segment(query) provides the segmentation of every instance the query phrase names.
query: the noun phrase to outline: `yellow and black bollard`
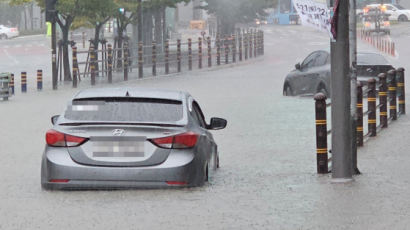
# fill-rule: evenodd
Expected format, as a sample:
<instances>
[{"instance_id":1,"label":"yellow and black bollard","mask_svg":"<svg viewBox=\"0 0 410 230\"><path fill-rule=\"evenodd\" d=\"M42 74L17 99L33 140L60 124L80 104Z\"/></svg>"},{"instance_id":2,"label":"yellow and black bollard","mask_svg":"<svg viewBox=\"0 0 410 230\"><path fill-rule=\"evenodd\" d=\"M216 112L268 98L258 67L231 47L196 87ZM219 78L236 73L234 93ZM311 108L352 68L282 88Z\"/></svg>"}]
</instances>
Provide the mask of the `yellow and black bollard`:
<instances>
[{"instance_id":1,"label":"yellow and black bollard","mask_svg":"<svg viewBox=\"0 0 410 230\"><path fill-rule=\"evenodd\" d=\"M373 137L377 136L376 116L376 80L373 78L372 78L368 80L368 85L369 89L368 94L368 108L369 112L368 117L368 128L370 136Z\"/></svg>"},{"instance_id":2,"label":"yellow and black bollard","mask_svg":"<svg viewBox=\"0 0 410 230\"><path fill-rule=\"evenodd\" d=\"M157 75L156 67L157 63L157 58L156 43L154 40L152 43L152 75L155 76Z\"/></svg>"},{"instance_id":3,"label":"yellow and black bollard","mask_svg":"<svg viewBox=\"0 0 410 230\"><path fill-rule=\"evenodd\" d=\"M15 93L15 86L14 75L12 72L11 76L11 80L9 85L11 90L11 94L14 95Z\"/></svg>"},{"instance_id":4,"label":"yellow and black bollard","mask_svg":"<svg viewBox=\"0 0 410 230\"><path fill-rule=\"evenodd\" d=\"M190 37L188 40L188 69L191 70L192 70L192 40Z\"/></svg>"},{"instance_id":5,"label":"yellow and black bollard","mask_svg":"<svg viewBox=\"0 0 410 230\"><path fill-rule=\"evenodd\" d=\"M225 64L228 64L229 62L229 42L227 37L226 36L224 40L225 52Z\"/></svg>"},{"instance_id":6,"label":"yellow and black bollard","mask_svg":"<svg viewBox=\"0 0 410 230\"><path fill-rule=\"evenodd\" d=\"M216 43L217 47L217 64L218 66L222 63L220 62L221 56L221 46L219 37L217 37L216 41L217 45Z\"/></svg>"},{"instance_id":7,"label":"yellow and black bollard","mask_svg":"<svg viewBox=\"0 0 410 230\"><path fill-rule=\"evenodd\" d=\"M234 35L232 35L232 62L235 63L236 61L236 36Z\"/></svg>"},{"instance_id":8,"label":"yellow and black bollard","mask_svg":"<svg viewBox=\"0 0 410 230\"><path fill-rule=\"evenodd\" d=\"M143 78L143 62L144 64L143 55L143 42L139 42L138 45L138 78Z\"/></svg>"},{"instance_id":9,"label":"yellow and black bollard","mask_svg":"<svg viewBox=\"0 0 410 230\"><path fill-rule=\"evenodd\" d=\"M242 48L243 50L242 41L242 35L240 32L238 36L239 50L239 61L242 61L243 59L242 52L243 52Z\"/></svg>"},{"instance_id":10,"label":"yellow and black bollard","mask_svg":"<svg viewBox=\"0 0 410 230\"><path fill-rule=\"evenodd\" d=\"M27 91L27 73L25 72L21 72L21 91L22 93L26 93Z\"/></svg>"},{"instance_id":11,"label":"yellow and black bollard","mask_svg":"<svg viewBox=\"0 0 410 230\"><path fill-rule=\"evenodd\" d=\"M393 120L397 120L397 94L396 89L397 91L396 78L396 72L395 70L391 70L387 72L388 79L390 82L389 87L388 87L390 99L389 100L390 104L389 108L390 112L390 118Z\"/></svg>"},{"instance_id":12,"label":"yellow and black bollard","mask_svg":"<svg viewBox=\"0 0 410 230\"><path fill-rule=\"evenodd\" d=\"M253 35L254 47L254 56L256 59L257 55L257 51L258 47L257 43L258 45L257 40L257 35L256 33L258 32L254 31Z\"/></svg>"},{"instance_id":13,"label":"yellow and black bollard","mask_svg":"<svg viewBox=\"0 0 410 230\"><path fill-rule=\"evenodd\" d=\"M110 44L108 44L108 82L111 83L112 83L112 79L113 63L113 52L112 45Z\"/></svg>"},{"instance_id":14,"label":"yellow and black bollard","mask_svg":"<svg viewBox=\"0 0 410 230\"><path fill-rule=\"evenodd\" d=\"M166 40L165 43L165 74L169 74L169 40Z\"/></svg>"},{"instance_id":15,"label":"yellow and black bollard","mask_svg":"<svg viewBox=\"0 0 410 230\"><path fill-rule=\"evenodd\" d=\"M128 41L125 41L123 48L124 48L124 63L123 61L124 65L124 81L128 81L129 64L129 58L128 45Z\"/></svg>"},{"instance_id":16,"label":"yellow and black bollard","mask_svg":"<svg viewBox=\"0 0 410 230\"><path fill-rule=\"evenodd\" d=\"M315 102L315 106L316 128L316 136L317 158L317 174L327 174L329 170L328 169L328 157L327 134L327 128L326 101L326 97L323 93L319 93L314 96Z\"/></svg>"},{"instance_id":17,"label":"yellow and black bollard","mask_svg":"<svg viewBox=\"0 0 410 230\"><path fill-rule=\"evenodd\" d=\"M359 82L358 81L357 88L357 126L356 130L357 134L357 146L361 147L361 145L362 147L364 142L363 137L364 137L363 132L363 87L361 83Z\"/></svg>"},{"instance_id":18,"label":"yellow and black bollard","mask_svg":"<svg viewBox=\"0 0 410 230\"><path fill-rule=\"evenodd\" d=\"M249 44L249 58L252 58L253 56L253 33L251 29L249 33L248 31L249 42L248 40Z\"/></svg>"},{"instance_id":19,"label":"yellow and black bollard","mask_svg":"<svg viewBox=\"0 0 410 230\"><path fill-rule=\"evenodd\" d=\"M397 85L399 94L398 99L399 97L399 112L401 115L405 115L406 114L405 103L405 73L404 75L405 69L403 68L398 68L397 71L397 78L398 82Z\"/></svg>"},{"instance_id":20,"label":"yellow and black bollard","mask_svg":"<svg viewBox=\"0 0 410 230\"><path fill-rule=\"evenodd\" d=\"M43 71L41 70L37 70L37 90L40 91L43 89Z\"/></svg>"},{"instance_id":21,"label":"yellow and black bollard","mask_svg":"<svg viewBox=\"0 0 410 230\"><path fill-rule=\"evenodd\" d=\"M198 68L201 69L202 69L202 55L203 57L202 52L202 39L200 36L198 39Z\"/></svg>"},{"instance_id":22,"label":"yellow and black bollard","mask_svg":"<svg viewBox=\"0 0 410 230\"><path fill-rule=\"evenodd\" d=\"M245 47L244 51L245 55L245 60L249 59L248 58L248 44L249 46L248 41L248 34L244 32L243 34L244 36L244 47L245 45L244 49Z\"/></svg>"},{"instance_id":23,"label":"yellow and black bollard","mask_svg":"<svg viewBox=\"0 0 410 230\"><path fill-rule=\"evenodd\" d=\"M73 81L73 88L75 88L77 87L78 73L78 68L77 51L77 47L74 46L72 49L72 59L73 63L72 67Z\"/></svg>"},{"instance_id":24,"label":"yellow and black bollard","mask_svg":"<svg viewBox=\"0 0 410 230\"><path fill-rule=\"evenodd\" d=\"M208 55L208 67L211 67L212 65L212 53L211 38L209 37L207 37L207 41Z\"/></svg>"},{"instance_id":25,"label":"yellow and black bollard","mask_svg":"<svg viewBox=\"0 0 410 230\"><path fill-rule=\"evenodd\" d=\"M177 41L177 71L180 72L181 72L181 41L179 38Z\"/></svg>"},{"instance_id":26,"label":"yellow and black bollard","mask_svg":"<svg viewBox=\"0 0 410 230\"><path fill-rule=\"evenodd\" d=\"M380 73L378 76L380 84L379 91L380 111L380 124L382 128L387 128L388 126L388 121L387 102L387 85L386 74L384 73Z\"/></svg>"},{"instance_id":27,"label":"yellow and black bollard","mask_svg":"<svg viewBox=\"0 0 410 230\"><path fill-rule=\"evenodd\" d=\"M89 49L90 55L90 62L91 78L91 85L95 85L96 83L96 65L95 67L96 56L94 51L94 47L90 47L90 51Z\"/></svg>"}]
</instances>

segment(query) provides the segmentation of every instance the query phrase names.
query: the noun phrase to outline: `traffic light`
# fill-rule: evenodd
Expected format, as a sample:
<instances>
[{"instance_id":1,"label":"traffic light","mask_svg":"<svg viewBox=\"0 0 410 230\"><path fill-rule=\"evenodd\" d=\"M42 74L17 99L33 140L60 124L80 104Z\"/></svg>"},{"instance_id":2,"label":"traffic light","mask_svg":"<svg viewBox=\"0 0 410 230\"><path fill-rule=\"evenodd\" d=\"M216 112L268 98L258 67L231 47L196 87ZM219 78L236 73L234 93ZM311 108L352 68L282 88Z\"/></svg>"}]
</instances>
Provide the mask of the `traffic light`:
<instances>
[{"instance_id":1,"label":"traffic light","mask_svg":"<svg viewBox=\"0 0 410 230\"><path fill-rule=\"evenodd\" d=\"M46 11L46 21L49 22L53 22L55 18L56 13L55 6L57 2L57 0L45 0Z\"/></svg>"}]
</instances>

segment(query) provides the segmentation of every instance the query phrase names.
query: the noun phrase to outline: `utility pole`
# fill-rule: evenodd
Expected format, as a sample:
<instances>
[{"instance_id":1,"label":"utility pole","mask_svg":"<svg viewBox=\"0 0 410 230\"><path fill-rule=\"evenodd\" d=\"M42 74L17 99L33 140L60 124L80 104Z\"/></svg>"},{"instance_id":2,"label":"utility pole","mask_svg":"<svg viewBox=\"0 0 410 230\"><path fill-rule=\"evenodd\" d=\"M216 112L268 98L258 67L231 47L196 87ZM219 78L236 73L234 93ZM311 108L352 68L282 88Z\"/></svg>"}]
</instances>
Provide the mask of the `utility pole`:
<instances>
[{"instance_id":1,"label":"utility pole","mask_svg":"<svg viewBox=\"0 0 410 230\"><path fill-rule=\"evenodd\" d=\"M51 22L52 28L52 36L51 40L52 54L52 80L53 90L57 90L57 85L58 75L56 59L56 39L56 22L57 12L55 8L55 6L57 2L57 0L45 0L46 10L46 21Z\"/></svg>"},{"instance_id":2,"label":"utility pole","mask_svg":"<svg viewBox=\"0 0 410 230\"><path fill-rule=\"evenodd\" d=\"M346 182L352 180L352 134L351 111L351 90L350 73L349 40L349 23L345 23L349 21L349 0L339 0L338 11L336 12L338 17L337 24L337 30L336 41L331 42L331 84L332 92L331 96L332 102L332 176L335 182Z\"/></svg>"},{"instance_id":3,"label":"utility pole","mask_svg":"<svg viewBox=\"0 0 410 230\"><path fill-rule=\"evenodd\" d=\"M356 0L350 0L349 21L350 26L349 30L350 44L350 56L351 66L350 64L351 72L351 102L352 136L353 139L352 144L352 154L353 174L360 174L357 164L357 130L356 132L357 126L357 118L358 120L357 113L357 24L356 9L357 3L356 5Z\"/></svg>"}]
</instances>

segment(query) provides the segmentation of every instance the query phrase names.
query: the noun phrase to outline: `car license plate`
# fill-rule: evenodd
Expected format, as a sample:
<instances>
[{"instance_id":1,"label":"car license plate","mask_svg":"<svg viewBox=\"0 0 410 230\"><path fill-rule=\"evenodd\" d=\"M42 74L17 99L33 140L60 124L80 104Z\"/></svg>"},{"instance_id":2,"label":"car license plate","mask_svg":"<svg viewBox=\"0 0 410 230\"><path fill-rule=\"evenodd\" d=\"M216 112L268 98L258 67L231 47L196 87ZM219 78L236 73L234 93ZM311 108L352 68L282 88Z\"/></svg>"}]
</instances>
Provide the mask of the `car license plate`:
<instances>
[{"instance_id":1,"label":"car license plate","mask_svg":"<svg viewBox=\"0 0 410 230\"><path fill-rule=\"evenodd\" d=\"M93 147L93 157L99 158L100 157L113 157L118 158L118 157L122 158L135 157L144 157L145 142L145 138L135 137L92 137L91 140Z\"/></svg>"}]
</instances>

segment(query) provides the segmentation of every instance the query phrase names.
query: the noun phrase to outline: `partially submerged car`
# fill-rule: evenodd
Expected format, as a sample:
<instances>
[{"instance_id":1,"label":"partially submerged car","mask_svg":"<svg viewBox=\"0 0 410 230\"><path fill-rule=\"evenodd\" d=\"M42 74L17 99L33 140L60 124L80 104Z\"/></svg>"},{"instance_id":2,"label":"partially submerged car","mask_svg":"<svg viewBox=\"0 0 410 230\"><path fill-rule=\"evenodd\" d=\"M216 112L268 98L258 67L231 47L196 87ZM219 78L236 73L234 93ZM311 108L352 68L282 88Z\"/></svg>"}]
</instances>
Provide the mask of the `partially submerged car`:
<instances>
[{"instance_id":1,"label":"partially submerged car","mask_svg":"<svg viewBox=\"0 0 410 230\"><path fill-rule=\"evenodd\" d=\"M330 88L331 71L330 67L331 63L329 51L319 50L308 55L303 62L295 65L295 70L291 71L286 77L284 82L283 91L283 96L306 95L312 95L321 92L328 96L330 95L331 87ZM385 73L394 68L381 54L369 52L359 52L357 55L357 72L358 80L364 84L366 84L368 79L372 77L376 78L381 73Z\"/></svg>"},{"instance_id":2,"label":"partially submerged car","mask_svg":"<svg viewBox=\"0 0 410 230\"><path fill-rule=\"evenodd\" d=\"M212 118L210 124L205 123L205 118L199 105L189 93L175 91L140 89L132 88L119 88L115 89L92 89L79 92L69 103L62 115L52 117L53 128L46 132L46 147L42 158L41 175L41 186L46 189L79 189L153 187L200 186L210 179L212 174L219 166L219 155L217 145L210 131L226 128L227 120L219 118Z\"/></svg>"}]
</instances>

